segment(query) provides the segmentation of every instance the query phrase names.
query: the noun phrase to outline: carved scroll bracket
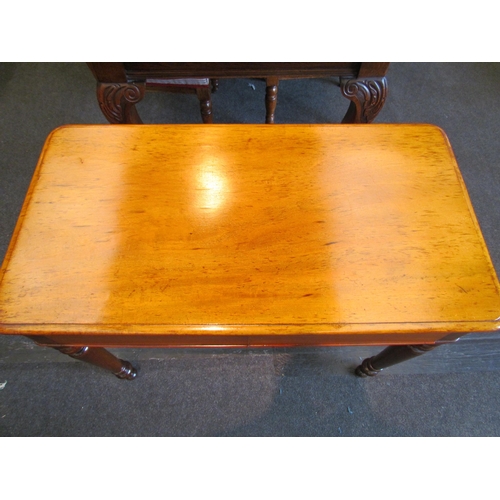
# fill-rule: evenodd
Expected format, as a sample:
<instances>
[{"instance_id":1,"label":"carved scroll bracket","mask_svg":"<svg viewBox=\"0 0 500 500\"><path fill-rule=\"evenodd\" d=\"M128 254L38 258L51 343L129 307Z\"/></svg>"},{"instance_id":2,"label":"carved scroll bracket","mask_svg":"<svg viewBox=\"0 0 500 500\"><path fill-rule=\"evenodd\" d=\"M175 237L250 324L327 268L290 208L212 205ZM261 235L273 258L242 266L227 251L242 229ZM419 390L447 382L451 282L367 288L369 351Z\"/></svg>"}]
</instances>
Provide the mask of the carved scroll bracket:
<instances>
[{"instance_id":1,"label":"carved scroll bracket","mask_svg":"<svg viewBox=\"0 0 500 500\"><path fill-rule=\"evenodd\" d=\"M340 86L342 94L351 101L349 109L341 123L371 123L375 118L383 106L385 102L387 94L387 81L385 77L380 78L347 79L341 79Z\"/></svg>"},{"instance_id":2,"label":"carved scroll bracket","mask_svg":"<svg viewBox=\"0 0 500 500\"><path fill-rule=\"evenodd\" d=\"M143 99L145 91L145 83L97 83L97 98L101 109L107 120L112 124L135 123L142 123L134 105Z\"/></svg>"}]
</instances>

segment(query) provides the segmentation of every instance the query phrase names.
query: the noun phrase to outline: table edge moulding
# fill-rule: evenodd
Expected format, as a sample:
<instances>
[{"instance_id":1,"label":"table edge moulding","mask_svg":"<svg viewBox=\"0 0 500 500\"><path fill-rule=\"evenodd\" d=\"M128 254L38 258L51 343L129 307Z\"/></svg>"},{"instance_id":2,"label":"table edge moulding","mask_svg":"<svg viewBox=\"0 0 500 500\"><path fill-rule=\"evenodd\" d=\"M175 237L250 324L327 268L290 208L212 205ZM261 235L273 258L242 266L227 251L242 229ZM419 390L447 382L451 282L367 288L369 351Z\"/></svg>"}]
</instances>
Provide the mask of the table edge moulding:
<instances>
[{"instance_id":1,"label":"table edge moulding","mask_svg":"<svg viewBox=\"0 0 500 500\"><path fill-rule=\"evenodd\" d=\"M382 345L388 347L356 368L356 375L371 377L387 366L418 356L440 344L452 342L467 333L495 331L500 327L500 285L448 138L439 127L427 124L286 125L198 125L67 125L54 130L46 140L0 272L0 334L21 335L108 370L121 378L135 378L136 368L107 351L107 347L232 347Z\"/></svg>"}]
</instances>

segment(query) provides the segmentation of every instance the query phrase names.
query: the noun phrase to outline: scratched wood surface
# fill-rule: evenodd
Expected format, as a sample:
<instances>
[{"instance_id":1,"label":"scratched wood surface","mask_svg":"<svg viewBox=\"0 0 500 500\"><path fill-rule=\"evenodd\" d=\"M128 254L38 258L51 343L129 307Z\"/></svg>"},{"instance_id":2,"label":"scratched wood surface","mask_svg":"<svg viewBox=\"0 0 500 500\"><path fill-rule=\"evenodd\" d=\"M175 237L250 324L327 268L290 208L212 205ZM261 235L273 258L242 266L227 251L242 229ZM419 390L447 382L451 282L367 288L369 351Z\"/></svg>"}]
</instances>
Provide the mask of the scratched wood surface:
<instances>
[{"instance_id":1,"label":"scratched wood surface","mask_svg":"<svg viewBox=\"0 0 500 500\"><path fill-rule=\"evenodd\" d=\"M165 335L192 337L200 336L241 338L241 344L288 344L292 338L315 336L314 343L343 344L434 341L450 332L493 331L499 327L500 299L498 282L447 138L439 128L426 125L243 125L109 126L69 126L56 130L47 141L3 266L0 287L0 332L20 334Z\"/></svg>"}]
</instances>

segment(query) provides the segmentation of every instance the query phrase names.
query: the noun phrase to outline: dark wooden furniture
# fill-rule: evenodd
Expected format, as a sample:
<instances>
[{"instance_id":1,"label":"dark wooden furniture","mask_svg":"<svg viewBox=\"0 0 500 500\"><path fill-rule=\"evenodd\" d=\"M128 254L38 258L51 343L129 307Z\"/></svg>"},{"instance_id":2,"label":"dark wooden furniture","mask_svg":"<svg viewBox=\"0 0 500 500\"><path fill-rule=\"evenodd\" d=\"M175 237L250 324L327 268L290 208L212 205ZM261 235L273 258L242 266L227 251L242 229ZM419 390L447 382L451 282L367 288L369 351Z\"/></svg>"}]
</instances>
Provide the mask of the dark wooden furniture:
<instances>
[{"instance_id":1,"label":"dark wooden furniture","mask_svg":"<svg viewBox=\"0 0 500 500\"><path fill-rule=\"evenodd\" d=\"M448 140L441 130L431 125L376 125L90 125L62 127L53 132L46 142L0 273L0 333L29 336L36 342L109 370L121 378L133 378L136 373L131 364L116 358L104 347L356 345L390 345L380 354L362 363L355 372L359 375L374 375L381 369L471 332L497 331L500 325L500 294L498 280Z\"/></svg>"},{"instance_id":2,"label":"dark wooden furniture","mask_svg":"<svg viewBox=\"0 0 500 500\"><path fill-rule=\"evenodd\" d=\"M216 91L218 84L217 80L211 80L207 78L179 78L149 77L139 82L128 82L127 77L123 63L87 63L97 81L97 96L100 107L107 120L112 124L129 123L143 123L134 105L143 98L144 92L149 91L195 94L199 101L201 116L203 123L213 123L211 94Z\"/></svg>"},{"instance_id":3,"label":"dark wooden furniture","mask_svg":"<svg viewBox=\"0 0 500 500\"><path fill-rule=\"evenodd\" d=\"M111 123L141 123L134 106L143 98L149 80L156 79L207 78L211 79L234 78L260 78L266 81L265 105L266 109L266 123L274 123L278 92L279 81L285 79L333 77L339 77L342 95L351 101L350 105L342 123L371 123L380 111L385 101L387 93L387 81L385 76L390 63L377 63L373 62L341 63L327 62L321 63L158 63L87 63L97 80L97 96L103 113ZM208 113L209 102L205 99L207 117L212 115Z\"/></svg>"}]
</instances>

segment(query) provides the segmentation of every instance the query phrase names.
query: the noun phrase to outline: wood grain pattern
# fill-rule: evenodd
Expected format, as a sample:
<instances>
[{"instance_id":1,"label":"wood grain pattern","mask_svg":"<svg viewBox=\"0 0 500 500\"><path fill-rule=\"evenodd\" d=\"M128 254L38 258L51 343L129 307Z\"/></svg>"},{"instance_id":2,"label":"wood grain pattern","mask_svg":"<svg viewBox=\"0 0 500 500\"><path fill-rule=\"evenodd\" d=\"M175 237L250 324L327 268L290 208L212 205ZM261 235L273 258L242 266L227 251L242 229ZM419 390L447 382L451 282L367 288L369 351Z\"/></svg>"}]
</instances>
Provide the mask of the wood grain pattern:
<instances>
[{"instance_id":1,"label":"wood grain pattern","mask_svg":"<svg viewBox=\"0 0 500 500\"><path fill-rule=\"evenodd\" d=\"M427 125L172 125L67 126L54 131L47 141L3 266L0 287L0 333L78 337L117 337L116 345L140 345L139 334L152 346L157 335L164 345L202 344L221 345L230 337L232 345L290 345L295 337L326 345L434 342L452 332L494 331L499 327L500 307L499 284L449 144L441 129Z\"/></svg>"}]
</instances>

